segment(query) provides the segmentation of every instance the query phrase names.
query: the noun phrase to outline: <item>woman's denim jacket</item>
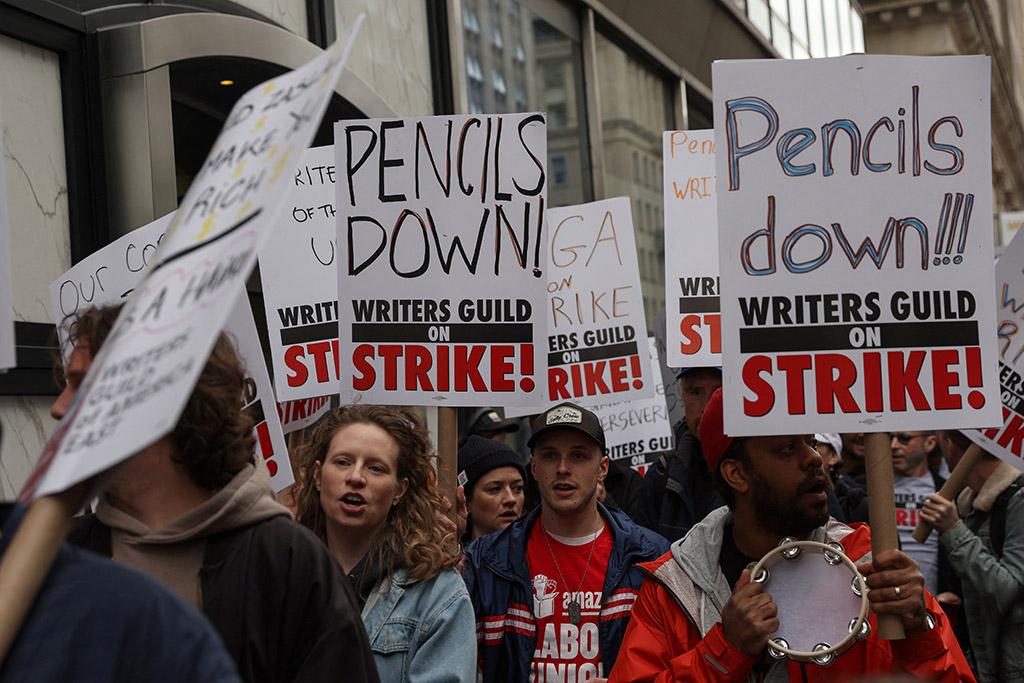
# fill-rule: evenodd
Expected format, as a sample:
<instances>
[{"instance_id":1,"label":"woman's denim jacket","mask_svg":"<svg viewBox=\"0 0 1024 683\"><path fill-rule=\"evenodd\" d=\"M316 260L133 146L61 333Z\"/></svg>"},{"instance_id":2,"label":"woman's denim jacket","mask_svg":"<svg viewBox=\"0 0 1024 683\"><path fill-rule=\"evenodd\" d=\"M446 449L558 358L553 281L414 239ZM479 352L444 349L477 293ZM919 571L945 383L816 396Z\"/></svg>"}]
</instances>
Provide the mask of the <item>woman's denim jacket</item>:
<instances>
[{"instance_id":1,"label":"woman's denim jacket","mask_svg":"<svg viewBox=\"0 0 1024 683\"><path fill-rule=\"evenodd\" d=\"M463 578L454 570L448 568L432 579L410 584L407 570L400 569L395 572L388 591L384 580L371 592L362 612L363 622L370 641L380 680L384 682L407 682L426 683L471 682L476 679L476 629L473 609Z\"/></svg>"}]
</instances>

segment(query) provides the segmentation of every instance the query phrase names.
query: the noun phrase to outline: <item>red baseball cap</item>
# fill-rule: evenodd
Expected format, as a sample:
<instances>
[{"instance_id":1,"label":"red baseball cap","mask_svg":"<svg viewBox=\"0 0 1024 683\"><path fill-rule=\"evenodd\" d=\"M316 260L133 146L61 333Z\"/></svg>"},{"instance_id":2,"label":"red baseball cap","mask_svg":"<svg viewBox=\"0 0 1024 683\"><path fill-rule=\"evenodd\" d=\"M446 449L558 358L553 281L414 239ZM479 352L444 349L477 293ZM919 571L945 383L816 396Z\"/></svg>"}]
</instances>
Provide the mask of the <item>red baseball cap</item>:
<instances>
[{"instance_id":1,"label":"red baseball cap","mask_svg":"<svg viewBox=\"0 0 1024 683\"><path fill-rule=\"evenodd\" d=\"M698 428L702 450L710 471L715 474L722 457L734 440L724 433L724 407L722 393L722 389L718 387L712 395L703 412Z\"/></svg>"}]
</instances>

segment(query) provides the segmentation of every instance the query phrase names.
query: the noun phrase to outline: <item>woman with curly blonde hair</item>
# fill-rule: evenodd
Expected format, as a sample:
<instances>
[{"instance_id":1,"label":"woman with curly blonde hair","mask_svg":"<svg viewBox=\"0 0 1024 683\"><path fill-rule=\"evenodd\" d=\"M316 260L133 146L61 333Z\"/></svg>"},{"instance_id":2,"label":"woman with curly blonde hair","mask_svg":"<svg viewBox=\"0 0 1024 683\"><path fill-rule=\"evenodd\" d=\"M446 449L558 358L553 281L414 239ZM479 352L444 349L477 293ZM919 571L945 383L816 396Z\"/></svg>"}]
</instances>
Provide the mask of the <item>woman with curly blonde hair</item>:
<instances>
[{"instance_id":1,"label":"woman with curly blonde hair","mask_svg":"<svg viewBox=\"0 0 1024 683\"><path fill-rule=\"evenodd\" d=\"M442 527L437 516L443 505L430 462L432 448L426 430L414 413L395 407L357 405L340 408L321 420L300 453L301 471L295 495L298 520L325 541L333 556L352 580L362 607L362 613L381 681L408 681L414 672L417 682L468 681L476 678L476 630L472 605L457 567L460 559L453 535Z\"/></svg>"}]
</instances>

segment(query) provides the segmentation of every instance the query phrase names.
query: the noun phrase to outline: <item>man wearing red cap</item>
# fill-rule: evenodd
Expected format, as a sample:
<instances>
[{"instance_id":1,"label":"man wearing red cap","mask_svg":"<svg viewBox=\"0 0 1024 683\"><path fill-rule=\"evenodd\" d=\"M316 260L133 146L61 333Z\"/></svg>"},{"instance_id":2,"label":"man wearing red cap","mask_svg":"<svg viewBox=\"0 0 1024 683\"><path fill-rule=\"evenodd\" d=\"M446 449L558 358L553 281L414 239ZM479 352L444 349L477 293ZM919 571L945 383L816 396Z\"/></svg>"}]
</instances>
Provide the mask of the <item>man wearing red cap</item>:
<instances>
[{"instance_id":1,"label":"man wearing red cap","mask_svg":"<svg viewBox=\"0 0 1024 683\"><path fill-rule=\"evenodd\" d=\"M642 566L651 577L643 584L610 681L742 681L749 680L840 681L876 672L902 671L924 680L971 681L975 680L937 601L925 590L923 576L915 563L900 550L886 551L869 561L870 533L865 525L852 529L829 518L827 511L827 485L812 435L730 438L724 434L721 388L708 403L699 426L703 451L727 506L712 512L658 560ZM769 637L779 628L778 608L761 584L751 581L749 565L777 546L783 537L840 543L867 579L872 633L826 667L773 660L765 653ZM902 641L886 641L876 637L875 620L877 614L900 615L908 637Z\"/></svg>"}]
</instances>

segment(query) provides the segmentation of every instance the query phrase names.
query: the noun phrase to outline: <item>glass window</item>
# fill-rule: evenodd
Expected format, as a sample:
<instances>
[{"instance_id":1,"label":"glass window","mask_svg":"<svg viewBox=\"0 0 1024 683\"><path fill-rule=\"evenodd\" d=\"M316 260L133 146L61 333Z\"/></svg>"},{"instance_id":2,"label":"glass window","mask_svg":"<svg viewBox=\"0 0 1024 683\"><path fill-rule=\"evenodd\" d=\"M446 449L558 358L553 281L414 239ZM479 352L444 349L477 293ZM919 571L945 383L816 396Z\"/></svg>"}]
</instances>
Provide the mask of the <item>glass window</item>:
<instances>
[{"instance_id":1,"label":"glass window","mask_svg":"<svg viewBox=\"0 0 1024 683\"><path fill-rule=\"evenodd\" d=\"M469 108L471 113L507 113L523 111L547 112L548 158L552 178L548 190L548 202L551 207L587 202L593 197L582 72L582 55L579 42L531 11L518 0L506 0L507 12L493 11L480 14L483 35L491 37L491 43L508 38L510 51L486 50L483 65L471 51L466 53ZM469 8L470 2L463 2L463 24ZM484 73L490 74L489 86L483 85ZM512 58L502 61L502 54Z\"/></svg>"},{"instance_id":2,"label":"glass window","mask_svg":"<svg viewBox=\"0 0 1024 683\"><path fill-rule=\"evenodd\" d=\"M465 29L471 33L477 34L480 33L480 24L478 18L474 9L470 7L464 7L463 12L463 25Z\"/></svg>"},{"instance_id":3,"label":"glass window","mask_svg":"<svg viewBox=\"0 0 1024 683\"><path fill-rule=\"evenodd\" d=\"M783 58L792 58L792 49L790 41L790 33L788 27L778 15L772 14L772 42L775 47Z\"/></svg>"},{"instance_id":4,"label":"glass window","mask_svg":"<svg viewBox=\"0 0 1024 683\"><path fill-rule=\"evenodd\" d=\"M853 43L851 39L849 15L850 9L848 0L837 0L837 4L840 35L841 50L842 54L846 54L852 51L853 47Z\"/></svg>"},{"instance_id":5,"label":"glass window","mask_svg":"<svg viewBox=\"0 0 1024 683\"><path fill-rule=\"evenodd\" d=\"M842 54L839 33L838 17L836 11L836 7L835 0L823 0L826 46L828 56L838 56Z\"/></svg>"},{"instance_id":6,"label":"glass window","mask_svg":"<svg viewBox=\"0 0 1024 683\"><path fill-rule=\"evenodd\" d=\"M808 38L805 5L805 0L790 0L789 4L790 16L789 25L794 41L800 43L805 46L808 44Z\"/></svg>"},{"instance_id":7,"label":"glass window","mask_svg":"<svg viewBox=\"0 0 1024 683\"><path fill-rule=\"evenodd\" d=\"M807 13L810 53L812 57L823 57L827 55L827 51L825 42L824 23L822 5L818 0L811 0L807 5Z\"/></svg>"},{"instance_id":8,"label":"glass window","mask_svg":"<svg viewBox=\"0 0 1024 683\"><path fill-rule=\"evenodd\" d=\"M598 32L596 43L596 52L601 108L600 114L605 162L605 196L630 196L637 248L647 257L639 259L643 292L648 310L660 310L664 305L664 283L663 252L651 228L651 207L662 202L661 182L662 170L661 156L662 134L673 126L672 103L672 88L669 82L638 57ZM653 318L648 318L648 325L653 325Z\"/></svg>"},{"instance_id":9,"label":"glass window","mask_svg":"<svg viewBox=\"0 0 1024 683\"><path fill-rule=\"evenodd\" d=\"M783 22L788 22L789 16L787 5L787 0L770 0L770 4L771 10L781 18Z\"/></svg>"},{"instance_id":10,"label":"glass window","mask_svg":"<svg viewBox=\"0 0 1024 683\"><path fill-rule=\"evenodd\" d=\"M765 37L770 37L771 33L770 16L769 8L766 0L748 0L747 9L747 16L757 29L761 31Z\"/></svg>"},{"instance_id":11,"label":"glass window","mask_svg":"<svg viewBox=\"0 0 1024 683\"><path fill-rule=\"evenodd\" d=\"M863 27L863 21L856 9L851 8L850 13L853 48L853 52L864 52Z\"/></svg>"},{"instance_id":12,"label":"glass window","mask_svg":"<svg viewBox=\"0 0 1024 683\"><path fill-rule=\"evenodd\" d=\"M495 49L501 50L503 47L503 41L501 33L500 27L496 25L492 30L492 44Z\"/></svg>"}]
</instances>

